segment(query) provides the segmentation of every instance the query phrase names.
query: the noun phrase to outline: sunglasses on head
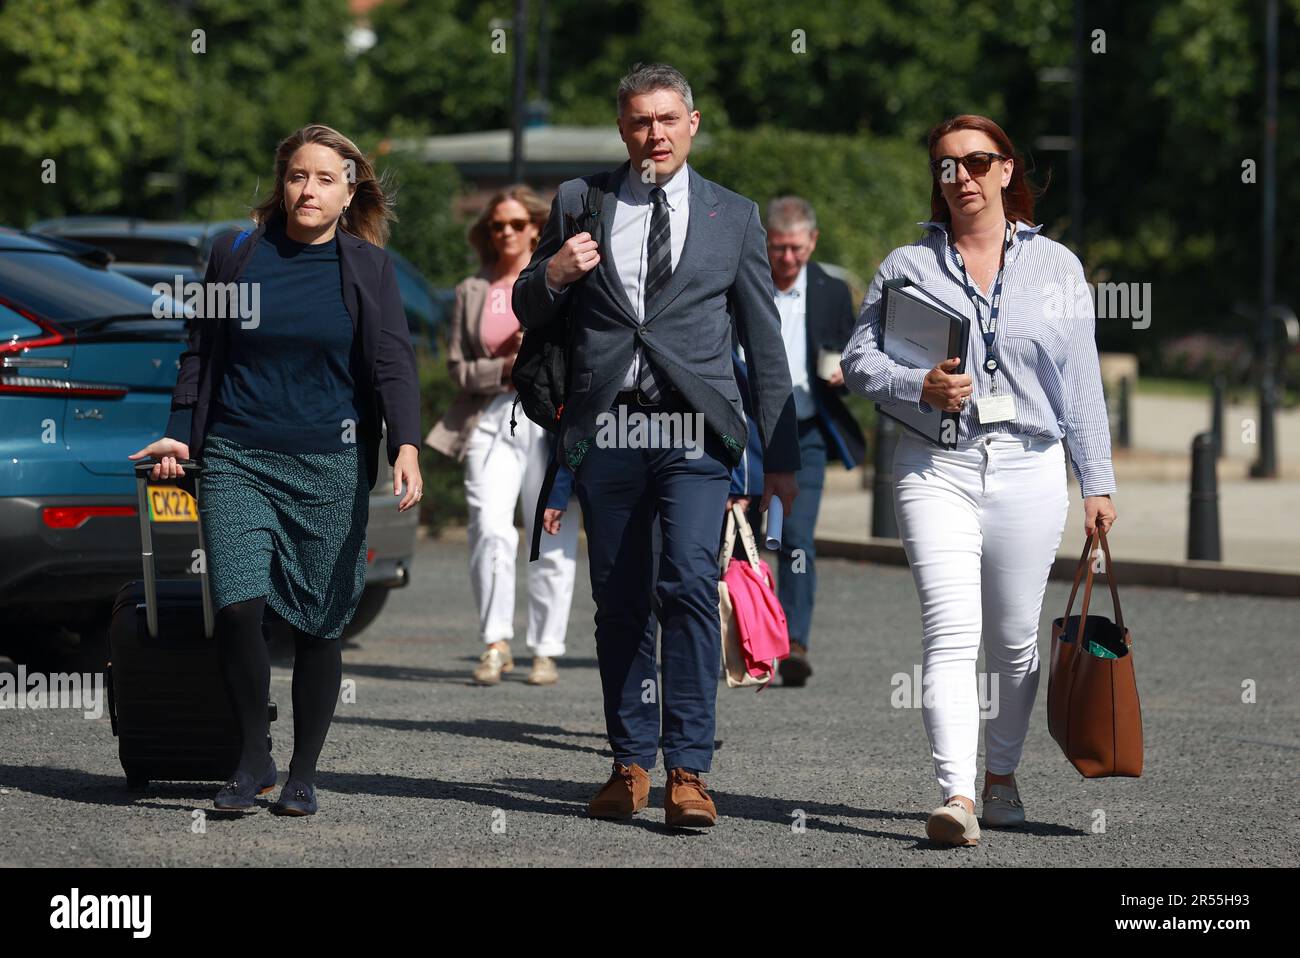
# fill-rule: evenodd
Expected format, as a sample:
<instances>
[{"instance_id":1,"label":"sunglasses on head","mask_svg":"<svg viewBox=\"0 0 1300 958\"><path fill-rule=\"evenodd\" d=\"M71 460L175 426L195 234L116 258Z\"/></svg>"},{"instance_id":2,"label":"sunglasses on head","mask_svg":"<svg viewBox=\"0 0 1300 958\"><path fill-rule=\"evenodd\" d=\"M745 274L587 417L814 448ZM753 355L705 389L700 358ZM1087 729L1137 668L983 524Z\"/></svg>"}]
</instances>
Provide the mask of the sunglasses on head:
<instances>
[{"instance_id":1,"label":"sunglasses on head","mask_svg":"<svg viewBox=\"0 0 1300 958\"><path fill-rule=\"evenodd\" d=\"M964 165L970 175L974 177L983 175L988 172L994 160L1004 161L1011 158L1001 154L983 151L976 151L962 157L950 156L945 156L934 159L930 163L931 170L936 177L940 177L945 170L951 171L950 175L955 178L956 168L958 164Z\"/></svg>"},{"instance_id":2,"label":"sunglasses on head","mask_svg":"<svg viewBox=\"0 0 1300 958\"><path fill-rule=\"evenodd\" d=\"M516 232L522 232L527 226L529 222L527 219L513 219L509 220L496 220L490 221L490 227L493 233L503 233L505 229L508 225Z\"/></svg>"}]
</instances>

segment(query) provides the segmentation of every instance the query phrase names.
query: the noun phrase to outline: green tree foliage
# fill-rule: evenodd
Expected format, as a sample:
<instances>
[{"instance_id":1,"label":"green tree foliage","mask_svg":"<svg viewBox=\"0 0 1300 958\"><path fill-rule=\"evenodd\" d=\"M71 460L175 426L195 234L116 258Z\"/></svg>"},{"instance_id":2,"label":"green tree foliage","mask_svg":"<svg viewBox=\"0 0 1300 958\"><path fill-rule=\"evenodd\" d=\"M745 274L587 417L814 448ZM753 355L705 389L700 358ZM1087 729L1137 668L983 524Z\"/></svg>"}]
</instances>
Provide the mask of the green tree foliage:
<instances>
[{"instance_id":1,"label":"green tree foliage","mask_svg":"<svg viewBox=\"0 0 1300 958\"><path fill-rule=\"evenodd\" d=\"M89 5L71 0L47 0L43 3L17 2L0 5L0 148L4 156L0 181L0 222L21 226L41 216L114 209L130 203L130 169L167 161L159 119L176 115L181 100L167 70L159 64L155 42L133 22L133 4L128 0L103 0Z\"/></svg>"},{"instance_id":2,"label":"green tree foliage","mask_svg":"<svg viewBox=\"0 0 1300 958\"><path fill-rule=\"evenodd\" d=\"M378 149L374 162L385 188L392 195L397 220L392 227L390 243L413 263L436 286L451 287L474 269L472 253L465 239L466 225L456 220L452 205L462 189L461 179L453 166L427 163L411 152L391 150L387 139ZM420 130L404 127L402 136L415 136Z\"/></svg>"},{"instance_id":3,"label":"green tree foliage","mask_svg":"<svg viewBox=\"0 0 1300 958\"><path fill-rule=\"evenodd\" d=\"M395 116L422 123L442 133L508 127L512 73L511 3L483 3L472 0L423 0L419 3L385 2L370 14L377 43L358 59L358 67L374 84L367 101L373 126L383 129Z\"/></svg>"},{"instance_id":4,"label":"green tree foliage","mask_svg":"<svg viewBox=\"0 0 1300 958\"><path fill-rule=\"evenodd\" d=\"M385 1L368 14L378 42L358 56L344 50L350 23L346 0L20 0L0 6L0 136L6 175L0 178L0 221L21 226L41 216L102 211L203 217L241 214L265 189L277 140L306 121L329 122L369 148L415 129L446 133L506 127L510 118L512 4L464 0ZM913 223L928 216L923 141L929 125L954 112L983 112L999 120L1025 154L1036 180L1051 183L1037 210L1050 235L1065 236L1069 211L1068 155L1039 148L1040 137L1068 135L1070 83L1053 81L1040 71L1071 66L1074 0L820 0L645 0L603 3L547 0L548 81L552 123L613 124L617 81L634 61L670 61L690 77L712 146L695 158L702 171L764 203L773 193L795 189L816 202L824 224L822 253L868 278L888 248L915 236ZM1257 299L1261 184L1243 182L1243 162L1262 172L1264 6L1254 0L1086 0L1083 260L1091 279L1154 284L1151 329L1100 323L1101 344L1150 352L1160 340L1189 328L1232 329L1232 304ZM1278 299L1300 305L1299 181L1287 174L1300 166L1300 0L1281 0L1278 156ZM426 170L393 153L379 158L406 182L399 204L401 246L440 284L458 276L466 253L460 227L447 215L459 185L448 170ZM535 94L538 3L529 26L530 95ZM44 159L58 163L56 184L39 182ZM192 52L194 29L205 30L206 53Z\"/></svg>"},{"instance_id":5,"label":"green tree foliage","mask_svg":"<svg viewBox=\"0 0 1300 958\"><path fill-rule=\"evenodd\" d=\"M862 273L868 282L873 268L892 248L915 240L922 232L915 224L928 218L930 178L922 157L919 163L916 147L896 139L857 135L805 133L765 127L750 131L725 130L713 137L706 148L693 150L690 160L702 174L758 201L764 217L768 199L792 192L809 200L816 210L820 234L816 257Z\"/></svg>"},{"instance_id":6,"label":"green tree foliage","mask_svg":"<svg viewBox=\"0 0 1300 958\"><path fill-rule=\"evenodd\" d=\"M206 218L243 213L267 193L276 143L295 130L311 122L325 123L358 140L363 131L357 128L351 61L342 52L348 24L346 0L195 0L187 13L176 17L180 27L169 30L168 45L178 40L189 47L192 30L204 30L207 53L191 53L176 60L180 83L191 101L183 132L191 210ZM144 2L156 12L160 4Z\"/></svg>"},{"instance_id":7,"label":"green tree foliage","mask_svg":"<svg viewBox=\"0 0 1300 958\"><path fill-rule=\"evenodd\" d=\"M342 50L348 22L346 0L187 0L168 4L152 0L20 0L0 7L0 141L8 175L0 179L0 219L20 226L46 215L111 211L149 217L187 214L204 218L244 214L264 190L277 142L308 122L323 122L357 136L354 68ZM49 157L56 162L57 183L41 184L41 161Z\"/></svg>"},{"instance_id":8,"label":"green tree foliage","mask_svg":"<svg viewBox=\"0 0 1300 958\"><path fill-rule=\"evenodd\" d=\"M1105 30L1106 53L1089 53L1086 63L1086 264L1096 279L1153 283L1152 327L1139 332L1122 323L1098 323L1101 343L1127 346L1149 355L1158 341L1193 326L1250 337L1254 328L1232 315L1233 303L1258 301L1264 112L1264 28L1261 3L1190 0L1160 4L1127 4L1116 1L1089 4L1091 29ZM1287 172L1300 167L1300 128L1296 108L1300 92L1300 1L1282 0L1279 21L1279 76L1277 298L1300 308L1300 231L1295 214L1300 208L1300 184ZM1255 160L1256 183L1243 183L1243 161ZM1044 207L1050 214L1064 211L1063 191Z\"/></svg>"}]
</instances>

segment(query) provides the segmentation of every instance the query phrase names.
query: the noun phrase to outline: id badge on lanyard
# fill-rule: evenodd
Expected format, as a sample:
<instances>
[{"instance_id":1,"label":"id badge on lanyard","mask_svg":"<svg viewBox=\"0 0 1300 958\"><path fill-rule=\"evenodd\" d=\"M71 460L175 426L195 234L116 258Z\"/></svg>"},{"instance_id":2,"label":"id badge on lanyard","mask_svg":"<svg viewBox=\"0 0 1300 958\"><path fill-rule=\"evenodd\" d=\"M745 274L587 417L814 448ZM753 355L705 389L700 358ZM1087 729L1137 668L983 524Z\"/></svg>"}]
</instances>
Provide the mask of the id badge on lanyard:
<instances>
[{"instance_id":1,"label":"id badge on lanyard","mask_svg":"<svg viewBox=\"0 0 1300 958\"><path fill-rule=\"evenodd\" d=\"M977 399L975 404L978 421L981 425L1014 420L1016 415L1014 397L1011 393L998 393L998 374L1001 367L995 351L996 325L1000 309L1005 261L1005 254L1010 245L1013 226L1008 222L1005 235L1003 255L995 281L988 316L981 315L978 295L970 279L960 252L953 246L954 254L962 271L966 289L972 301L980 327L986 351L983 368L989 375L991 383L991 395Z\"/></svg>"}]
</instances>

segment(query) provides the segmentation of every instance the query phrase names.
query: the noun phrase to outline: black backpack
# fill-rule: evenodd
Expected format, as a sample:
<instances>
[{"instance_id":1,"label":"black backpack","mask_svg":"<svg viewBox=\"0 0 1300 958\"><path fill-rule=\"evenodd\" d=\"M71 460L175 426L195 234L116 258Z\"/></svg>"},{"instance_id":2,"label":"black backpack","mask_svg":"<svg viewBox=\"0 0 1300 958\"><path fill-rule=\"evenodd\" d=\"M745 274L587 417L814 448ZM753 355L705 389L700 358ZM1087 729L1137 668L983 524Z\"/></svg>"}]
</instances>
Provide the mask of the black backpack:
<instances>
[{"instance_id":1,"label":"black backpack","mask_svg":"<svg viewBox=\"0 0 1300 958\"><path fill-rule=\"evenodd\" d=\"M511 381L518 394L515 403L521 405L528 418L551 432L557 432L569 385L569 355L572 339L573 326L567 313L561 313L551 322L540 328L525 329L519 352L512 370ZM597 233L607 174L597 174L591 181L585 197L583 214L575 220L570 214L565 214L568 229L565 239L580 232ZM513 436L516 421L512 404L511 431Z\"/></svg>"}]
</instances>

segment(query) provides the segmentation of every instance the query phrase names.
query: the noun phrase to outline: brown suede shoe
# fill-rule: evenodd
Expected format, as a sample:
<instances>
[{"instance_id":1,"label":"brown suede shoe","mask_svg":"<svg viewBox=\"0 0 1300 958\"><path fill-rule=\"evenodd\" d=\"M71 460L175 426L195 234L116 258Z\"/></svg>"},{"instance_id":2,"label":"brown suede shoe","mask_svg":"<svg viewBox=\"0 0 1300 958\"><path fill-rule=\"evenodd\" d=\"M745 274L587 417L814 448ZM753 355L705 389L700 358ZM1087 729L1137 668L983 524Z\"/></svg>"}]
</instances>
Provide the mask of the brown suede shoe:
<instances>
[{"instance_id":1,"label":"brown suede shoe","mask_svg":"<svg viewBox=\"0 0 1300 958\"><path fill-rule=\"evenodd\" d=\"M717 819L716 807L706 790L705 783L694 773L682 768L673 768L669 773L665 791L665 823L672 827L704 827L713 826Z\"/></svg>"},{"instance_id":2,"label":"brown suede shoe","mask_svg":"<svg viewBox=\"0 0 1300 958\"><path fill-rule=\"evenodd\" d=\"M637 764L625 765L616 762L610 778L591 801L588 807L588 816L593 818L621 820L628 819L647 805L650 786L650 780L647 772Z\"/></svg>"},{"instance_id":3,"label":"brown suede shoe","mask_svg":"<svg viewBox=\"0 0 1300 958\"><path fill-rule=\"evenodd\" d=\"M780 661L778 668L784 686L795 687L804 686L812 673L812 668L808 660L807 650L801 643L790 641L790 656Z\"/></svg>"}]
</instances>

